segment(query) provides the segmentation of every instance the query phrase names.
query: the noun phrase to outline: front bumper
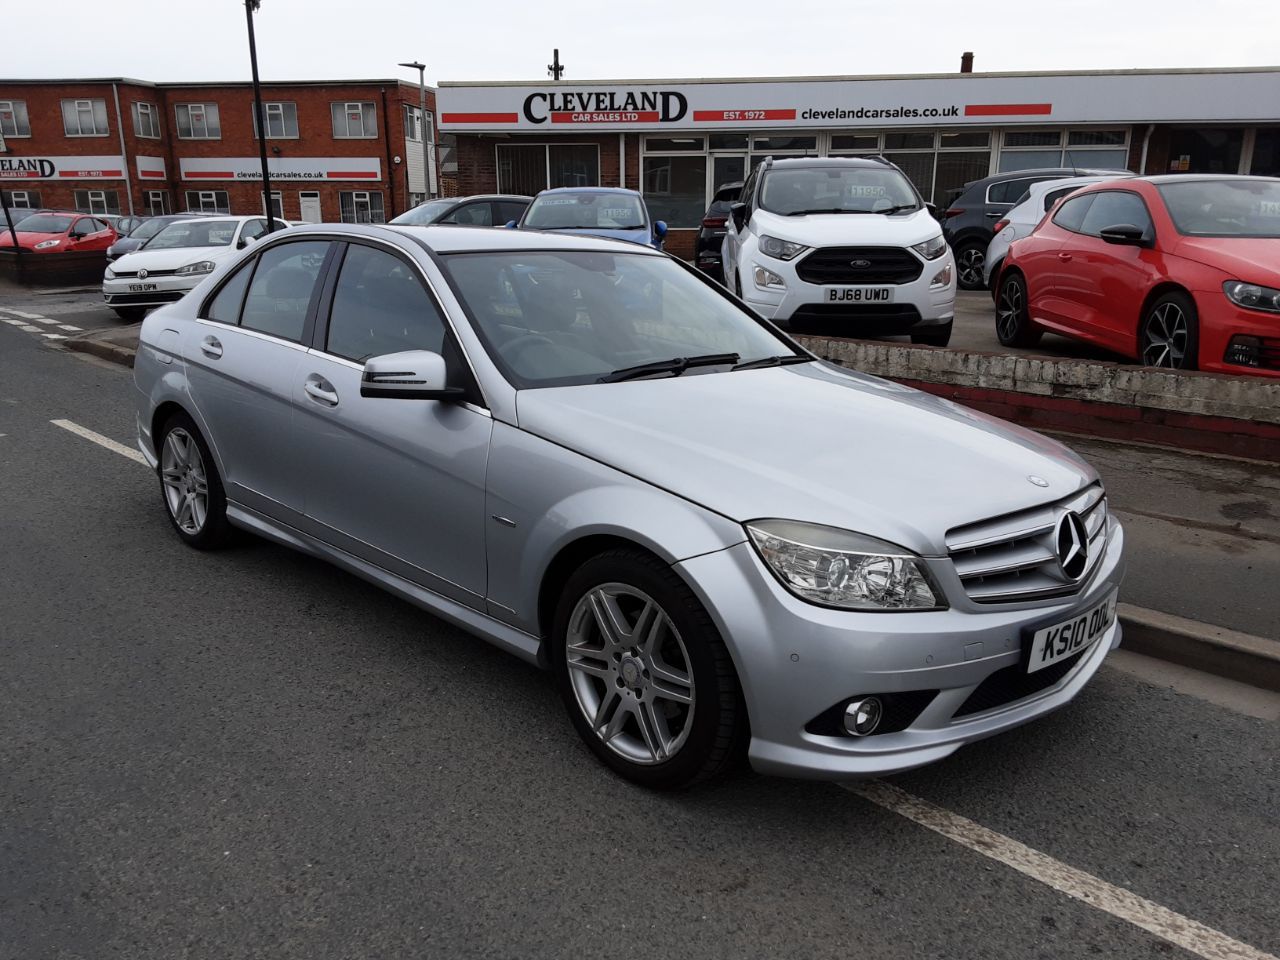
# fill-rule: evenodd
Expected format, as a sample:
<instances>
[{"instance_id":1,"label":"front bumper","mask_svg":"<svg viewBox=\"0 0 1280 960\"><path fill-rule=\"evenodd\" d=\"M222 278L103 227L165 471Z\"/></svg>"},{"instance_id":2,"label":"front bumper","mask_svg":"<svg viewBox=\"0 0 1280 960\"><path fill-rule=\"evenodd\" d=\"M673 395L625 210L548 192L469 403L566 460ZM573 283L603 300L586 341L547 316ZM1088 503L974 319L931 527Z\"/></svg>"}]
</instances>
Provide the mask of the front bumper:
<instances>
[{"instance_id":1,"label":"front bumper","mask_svg":"<svg viewBox=\"0 0 1280 960\"><path fill-rule=\"evenodd\" d=\"M1205 371L1241 375L1255 375L1280 379L1280 315L1251 310L1235 305L1219 290L1195 293L1195 298L1199 320L1199 368ZM1235 337L1252 337L1261 341L1258 366L1228 362L1226 356Z\"/></svg>"},{"instance_id":2,"label":"front bumper","mask_svg":"<svg viewBox=\"0 0 1280 960\"><path fill-rule=\"evenodd\" d=\"M104 301L108 306L158 306L178 301L203 280L207 274L188 276L178 276L172 275L153 277L142 280L135 277L117 278L103 281L102 290ZM130 289L153 285L153 290Z\"/></svg>"},{"instance_id":3,"label":"front bumper","mask_svg":"<svg viewBox=\"0 0 1280 960\"><path fill-rule=\"evenodd\" d=\"M764 773L827 779L854 779L888 775L940 760L963 746L1026 723L1066 704L1084 687L1122 635L1118 621L1053 684L1030 695L956 717L982 681L1021 662L1024 630L1065 620L1101 601L1124 578L1123 529L1114 523L1105 555L1081 593L1069 598L1006 606L955 605L949 610L915 613L862 613L817 607L792 596L771 576L749 543L690 559L677 565L707 608L730 647L746 699L752 734L749 755L753 768ZM918 691L938 691L905 729L860 738L812 732L805 727L830 707L853 696L899 694Z\"/></svg>"},{"instance_id":4,"label":"front bumper","mask_svg":"<svg viewBox=\"0 0 1280 960\"><path fill-rule=\"evenodd\" d=\"M774 321L822 320L831 323L839 332L850 336L903 334L921 328L941 326L953 321L956 295L956 268L949 250L943 257L926 263L920 277L911 282L899 284L868 284L872 287L890 286L893 291L893 300L887 304L874 303L858 304L832 303L827 301L828 290L834 287L856 286L847 284L822 285L805 282L796 273L796 261L786 262L756 254L744 264L743 298L759 314ZM759 288L753 280L754 268L757 264L782 277L786 285L784 290ZM948 264L951 268L951 278L945 285L931 286L931 282Z\"/></svg>"}]
</instances>

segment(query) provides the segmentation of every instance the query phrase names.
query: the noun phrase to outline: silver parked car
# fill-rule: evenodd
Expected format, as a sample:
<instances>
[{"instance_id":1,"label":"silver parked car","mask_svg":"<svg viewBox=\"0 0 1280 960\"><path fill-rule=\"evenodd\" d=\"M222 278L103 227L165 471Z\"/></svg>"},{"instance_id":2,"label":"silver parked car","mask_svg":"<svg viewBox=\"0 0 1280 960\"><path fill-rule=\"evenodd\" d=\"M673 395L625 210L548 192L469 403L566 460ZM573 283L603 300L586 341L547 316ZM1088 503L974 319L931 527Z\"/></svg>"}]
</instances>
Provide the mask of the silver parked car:
<instances>
[{"instance_id":1,"label":"silver parked car","mask_svg":"<svg viewBox=\"0 0 1280 960\"><path fill-rule=\"evenodd\" d=\"M136 362L139 446L158 473L163 502L178 536L195 548L217 547L237 526L332 562L552 672L577 732L606 765L641 784L670 789L717 773L744 750L760 772L836 779L884 775L944 758L965 744L1027 722L1071 701L1121 639L1116 606L1124 540L1095 471L1059 443L923 393L819 361L687 265L640 245L576 236L461 228L334 225L288 229L226 259L190 296L147 317Z\"/></svg>"}]
</instances>

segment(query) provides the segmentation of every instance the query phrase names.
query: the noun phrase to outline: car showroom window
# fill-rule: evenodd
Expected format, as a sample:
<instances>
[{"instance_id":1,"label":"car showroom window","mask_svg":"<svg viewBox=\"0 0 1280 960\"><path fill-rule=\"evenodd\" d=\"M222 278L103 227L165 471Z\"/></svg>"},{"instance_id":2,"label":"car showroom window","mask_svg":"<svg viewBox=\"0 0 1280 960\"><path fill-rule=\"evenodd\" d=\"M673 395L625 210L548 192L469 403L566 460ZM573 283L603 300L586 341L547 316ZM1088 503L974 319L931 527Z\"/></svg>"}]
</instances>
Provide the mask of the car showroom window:
<instances>
[{"instance_id":1,"label":"car showroom window","mask_svg":"<svg viewBox=\"0 0 1280 960\"><path fill-rule=\"evenodd\" d=\"M262 253L247 294L241 317L241 327L298 342L302 340L310 300L329 245L328 241L298 241L274 246Z\"/></svg>"},{"instance_id":2,"label":"car showroom window","mask_svg":"<svg viewBox=\"0 0 1280 960\"><path fill-rule=\"evenodd\" d=\"M373 102L344 102L331 102L331 110L333 137L341 139L358 138L372 138L377 136L376 110Z\"/></svg>"},{"instance_id":3,"label":"car showroom window","mask_svg":"<svg viewBox=\"0 0 1280 960\"><path fill-rule=\"evenodd\" d=\"M133 107L133 119L135 135L141 138L156 139L160 138L159 114L156 105L148 102L134 102Z\"/></svg>"},{"instance_id":4,"label":"car showroom window","mask_svg":"<svg viewBox=\"0 0 1280 960\"><path fill-rule=\"evenodd\" d=\"M221 139L219 105L212 103L183 103L175 106L178 135L179 139Z\"/></svg>"},{"instance_id":5,"label":"car showroom window","mask_svg":"<svg viewBox=\"0 0 1280 960\"><path fill-rule=\"evenodd\" d=\"M1147 231L1152 229L1151 218L1142 200L1137 194L1126 191L1104 191L1093 194L1093 202L1089 207L1080 226L1080 232L1094 236L1099 236L1102 229L1118 225L1131 225Z\"/></svg>"},{"instance_id":6,"label":"car showroom window","mask_svg":"<svg viewBox=\"0 0 1280 960\"><path fill-rule=\"evenodd\" d=\"M266 118L266 134L268 139L295 139L299 137L296 104L292 102L265 102L263 105ZM260 127L257 121L256 106L253 110L255 137L259 134Z\"/></svg>"},{"instance_id":7,"label":"car showroom window","mask_svg":"<svg viewBox=\"0 0 1280 960\"><path fill-rule=\"evenodd\" d=\"M699 226L706 208L708 158L706 152L706 139L702 136L683 137L645 137L642 182L645 201L654 220L664 220L671 228L691 228Z\"/></svg>"},{"instance_id":8,"label":"car showroom window","mask_svg":"<svg viewBox=\"0 0 1280 960\"><path fill-rule=\"evenodd\" d=\"M594 144L496 144L498 192L506 194L533 195L545 189L566 186L596 186L600 185L599 168L599 147Z\"/></svg>"},{"instance_id":9,"label":"car showroom window","mask_svg":"<svg viewBox=\"0 0 1280 960\"><path fill-rule=\"evenodd\" d=\"M26 102L21 100L0 100L0 135L7 137L31 137L28 113Z\"/></svg>"},{"instance_id":10,"label":"car showroom window","mask_svg":"<svg viewBox=\"0 0 1280 960\"><path fill-rule=\"evenodd\" d=\"M441 354L445 335L444 321L436 305L409 264L390 253L360 244L351 244L347 250L333 295L326 345L326 351L359 363L370 357L412 350L426 350Z\"/></svg>"},{"instance_id":11,"label":"car showroom window","mask_svg":"<svg viewBox=\"0 0 1280 960\"><path fill-rule=\"evenodd\" d=\"M1067 200L1053 217L1054 224L1072 232L1081 232L1081 225L1094 198L1095 194L1087 194L1082 196Z\"/></svg>"},{"instance_id":12,"label":"car showroom window","mask_svg":"<svg viewBox=\"0 0 1280 960\"><path fill-rule=\"evenodd\" d=\"M238 325L244 297L256 263L256 258L251 258L242 265L223 285L217 293L207 304L204 316L208 319L232 325Z\"/></svg>"},{"instance_id":13,"label":"car showroom window","mask_svg":"<svg viewBox=\"0 0 1280 960\"><path fill-rule=\"evenodd\" d=\"M68 99L61 102L65 136L71 137L107 136L109 132L105 99Z\"/></svg>"}]
</instances>

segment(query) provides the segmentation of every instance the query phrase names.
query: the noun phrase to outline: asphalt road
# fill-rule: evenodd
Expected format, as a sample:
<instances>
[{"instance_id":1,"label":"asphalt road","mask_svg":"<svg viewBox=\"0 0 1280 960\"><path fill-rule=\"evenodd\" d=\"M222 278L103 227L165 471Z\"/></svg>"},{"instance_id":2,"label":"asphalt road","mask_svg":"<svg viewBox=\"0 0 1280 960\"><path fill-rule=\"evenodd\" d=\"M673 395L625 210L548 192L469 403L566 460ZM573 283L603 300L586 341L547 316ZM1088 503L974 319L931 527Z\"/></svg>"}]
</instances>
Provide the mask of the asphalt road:
<instances>
[{"instance_id":1,"label":"asphalt road","mask_svg":"<svg viewBox=\"0 0 1280 960\"><path fill-rule=\"evenodd\" d=\"M1221 938L1193 953L1150 934L1104 896L1085 902L1060 890L979 852L837 786L739 775L692 793L662 797L611 777L576 740L547 676L336 569L257 540L213 556L185 549L166 525L155 480L141 465L49 423L62 418L129 445L133 416L127 370L60 351L20 328L0 324L0 957L6 958L669 957L1084 958L1227 957ZM1107 667L1074 704L1034 725L965 749L944 763L892 781L898 788L1107 883L1187 918L1269 954L1280 953L1279 710L1262 720Z\"/></svg>"}]
</instances>

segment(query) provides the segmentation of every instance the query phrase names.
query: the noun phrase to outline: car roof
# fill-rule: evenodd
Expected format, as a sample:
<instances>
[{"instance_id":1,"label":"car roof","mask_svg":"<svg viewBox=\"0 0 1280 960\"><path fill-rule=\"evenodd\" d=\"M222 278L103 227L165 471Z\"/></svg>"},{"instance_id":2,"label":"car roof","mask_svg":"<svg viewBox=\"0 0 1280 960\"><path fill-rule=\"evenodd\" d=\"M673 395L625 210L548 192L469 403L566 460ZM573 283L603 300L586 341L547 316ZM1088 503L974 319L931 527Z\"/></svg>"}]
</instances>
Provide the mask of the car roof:
<instances>
[{"instance_id":1,"label":"car roof","mask_svg":"<svg viewBox=\"0 0 1280 960\"><path fill-rule=\"evenodd\" d=\"M1218 174L1197 174L1183 173L1181 174L1166 174L1134 178L1145 182L1157 185L1166 183L1189 182L1228 181L1276 182L1280 178L1252 175Z\"/></svg>"},{"instance_id":2,"label":"car roof","mask_svg":"<svg viewBox=\"0 0 1280 960\"><path fill-rule=\"evenodd\" d=\"M467 195L466 196L445 198L436 198L440 200L449 200L459 203L473 201L493 200L504 201L529 201L534 198L524 195L486 194ZM424 201L424 203L434 202L436 201Z\"/></svg>"},{"instance_id":3,"label":"car roof","mask_svg":"<svg viewBox=\"0 0 1280 960\"><path fill-rule=\"evenodd\" d=\"M500 251L536 251L541 250L628 253L663 257L667 255L633 242L577 234L547 233L531 230L511 231L485 226L461 225L430 225L424 226L396 225L313 224L291 228L289 235L294 239L310 234L334 234L385 238L390 234L414 240L432 252L449 253Z\"/></svg>"},{"instance_id":4,"label":"car roof","mask_svg":"<svg viewBox=\"0 0 1280 960\"><path fill-rule=\"evenodd\" d=\"M810 168L829 167L833 168L844 167L866 167L883 168L891 166L890 162L885 159L877 157L786 157L773 159L771 164L772 168Z\"/></svg>"},{"instance_id":5,"label":"car roof","mask_svg":"<svg viewBox=\"0 0 1280 960\"><path fill-rule=\"evenodd\" d=\"M550 188L540 192L539 196L547 194L572 193L617 194L622 194L639 197L639 192L631 189L608 187L568 187Z\"/></svg>"}]
</instances>

